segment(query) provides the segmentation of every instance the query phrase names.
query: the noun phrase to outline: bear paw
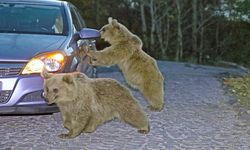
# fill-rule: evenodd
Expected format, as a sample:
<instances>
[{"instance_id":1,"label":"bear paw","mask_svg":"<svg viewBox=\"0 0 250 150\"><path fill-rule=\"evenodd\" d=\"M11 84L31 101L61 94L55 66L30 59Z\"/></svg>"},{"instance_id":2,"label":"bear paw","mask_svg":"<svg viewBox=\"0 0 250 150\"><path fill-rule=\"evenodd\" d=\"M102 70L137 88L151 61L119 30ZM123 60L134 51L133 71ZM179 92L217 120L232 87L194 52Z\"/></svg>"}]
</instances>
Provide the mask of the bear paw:
<instances>
[{"instance_id":1,"label":"bear paw","mask_svg":"<svg viewBox=\"0 0 250 150\"><path fill-rule=\"evenodd\" d=\"M61 134L57 136L60 138L65 139L70 139L76 137L69 134Z\"/></svg>"},{"instance_id":2,"label":"bear paw","mask_svg":"<svg viewBox=\"0 0 250 150\"><path fill-rule=\"evenodd\" d=\"M154 111L159 112L163 110L163 107L149 106L147 107L152 111Z\"/></svg>"},{"instance_id":3,"label":"bear paw","mask_svg":"<svg viewBox=\"0 0 250 150\"><path fill-rule=\"evenodd\" d=\"M82 131L85 133L92 133L97 129L93 127L91 127L93 128L87 127L89 128L86 128Z\"/></svg>"},{"instance_id":4,"label":"bear paw","mask_svg":"<svg viewBox=\"0 0 250 150\"><path fill-rule=\"evenodd\" d=\"M93 58L91 58L89 64L92 65L96 65L97 63L97 59Z\"/></svg>"},{"instance_id":5,"label":"bear paw","mask_svg":"<svg viewBox=\"0 0 250 150\"><path fill-rule=\"evenodd\" d=\"M142 134L146 134L150 132L150 126L148 125L149 126L145 129L139 129L138 132Z\"/></svg>"},{"instance_id":6,"label":"bear paw","mask_svg":"<svg viewBox=\"0 0 250 150\"><path fill-rule=\"evenodd\" d=\"M149 130L138 130L138 132L142 134L146 134L149 133Z\"/></svg>"}]
</instances>

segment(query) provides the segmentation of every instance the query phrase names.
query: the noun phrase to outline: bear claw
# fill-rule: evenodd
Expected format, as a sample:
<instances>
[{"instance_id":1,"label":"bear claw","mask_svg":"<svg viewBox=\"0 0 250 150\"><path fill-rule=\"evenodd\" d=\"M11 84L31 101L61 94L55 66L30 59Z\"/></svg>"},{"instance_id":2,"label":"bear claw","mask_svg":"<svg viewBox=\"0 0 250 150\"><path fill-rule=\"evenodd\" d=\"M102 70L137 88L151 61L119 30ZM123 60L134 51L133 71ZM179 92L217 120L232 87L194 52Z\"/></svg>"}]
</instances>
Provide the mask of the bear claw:
<instances>
[{"instance_id":1,"label":"bear claw","mask_svg":"<svg viewBox=\"0 0 250 150\"><path fill-rule=\"evenodd\" d=\"M159 112L163 110L163 107L158 107L148 106L148 108L152 111L158 111Z\"/></svg>"},{"instance_id":2,"label":"bear claw","mask_svg":"<svg viewBox=\"0 0 250 150\"><path fill-rule=\"evenodd\" d=\"M146 134L149 133L149 130L138 130L138 132L142 134Z\"/></svg>"},{"instance_id":3,"label":"bear claw","mask_svg":"<svg viewBox=\"0 0 250 150\"><path fill-rule=\"evenodd\" d=\"M59 138L66 139L67 135L68 134L62 134L58 135Z\"/></svg>"},{"instance_id":4,"label":"bear claw","mask_svg":"<svg viewBox=\"0 0 250 150\"><path fill-rule=\"evenodd\" d=\"M58 136L58 137L64 139L68 139L73 138L68 134L61 134L59 135Z\"/></svg>"},{"instance_id":5,"label":"bear claw","mask_svg":"<svg viewBox=\"0 0 250 150\"><path fill-rule=\"evenodd\" d=\"M138 130L139 133L146 134L150 132L150 126L148 125L147 129L142 129Z\"/></svg>"}]
</instances>

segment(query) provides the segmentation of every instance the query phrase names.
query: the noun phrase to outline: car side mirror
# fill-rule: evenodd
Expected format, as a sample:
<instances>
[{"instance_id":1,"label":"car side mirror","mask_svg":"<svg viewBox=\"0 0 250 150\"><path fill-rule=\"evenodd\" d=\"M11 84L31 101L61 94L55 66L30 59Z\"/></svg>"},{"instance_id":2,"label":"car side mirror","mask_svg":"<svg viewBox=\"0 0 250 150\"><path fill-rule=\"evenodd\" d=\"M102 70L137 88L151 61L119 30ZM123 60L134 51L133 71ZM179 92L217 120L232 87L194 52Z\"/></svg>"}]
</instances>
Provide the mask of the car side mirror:
<instances>
[{"instance_id":1,"label":"car side mirror","mask_svg":"<svg viewBox=\"0 0 250 150\"><path fill-rule=\"evenodd\" d=\"M74 49L78 49L77 42L80 39L92 39L99 38L101 36L99 31L95 29L88 28L84 28L82 29L78 32L74 34L70 42L69 46L73 48Z\"/></svg>"},{"instance_id":2,"label":"car side mirror","mask_svg":"<svg viewBox=\"0 0 250 150\"><path fill-rule=\"evenodd\" d=\"M92 39L99 38L101 36L99 31L95 29L88 28L84 28L82 29L78 32L80 40L81 39Z\"/></svg>"}]
</instances>

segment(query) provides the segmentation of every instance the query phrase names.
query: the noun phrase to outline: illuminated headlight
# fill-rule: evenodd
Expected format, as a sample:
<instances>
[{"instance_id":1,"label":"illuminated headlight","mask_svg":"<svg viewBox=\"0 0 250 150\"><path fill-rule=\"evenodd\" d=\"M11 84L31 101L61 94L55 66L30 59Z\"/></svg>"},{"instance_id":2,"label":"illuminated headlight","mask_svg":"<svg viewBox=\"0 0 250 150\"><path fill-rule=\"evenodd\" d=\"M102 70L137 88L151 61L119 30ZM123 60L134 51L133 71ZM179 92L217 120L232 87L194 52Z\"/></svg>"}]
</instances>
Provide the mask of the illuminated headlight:
<instances>
[{"instance_id":1,"label":"illuminated headlight","mask_svg":"<svg viewBox=\"0 0 250 150\"><path fill-rule=\"evenodd\" d=\"M60 70L64 67L65 61L65 57L63 53L59 52L50 52L52 53L47 53L41 54L35 57L28 62L22 72L22 74L28 74L37 73L41 73L44 67L48 72L55 72Z\"/></svg>"}]
</instances>

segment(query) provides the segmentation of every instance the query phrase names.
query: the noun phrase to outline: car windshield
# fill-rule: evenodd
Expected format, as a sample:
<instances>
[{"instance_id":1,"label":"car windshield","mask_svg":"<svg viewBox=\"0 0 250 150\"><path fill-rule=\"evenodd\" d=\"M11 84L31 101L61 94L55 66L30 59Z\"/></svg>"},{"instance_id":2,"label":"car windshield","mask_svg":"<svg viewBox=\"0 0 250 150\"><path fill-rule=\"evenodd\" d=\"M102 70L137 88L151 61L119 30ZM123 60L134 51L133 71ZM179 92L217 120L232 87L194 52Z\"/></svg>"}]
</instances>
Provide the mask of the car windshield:
<instances>
[{"instance_id":1,"label":"car windshield","mask_svg":"<svg viewBox=\"0 0 250 150\"><path fill-rule=\"evenodd\" d=\"M43 34L62 35L66 35L67 33L67 25L65 17L65 13L63 7L59 6L47 6L31 4L23 4L19 3L15 4L11 3L0 3L0 33L18 33L39 34Z\"/></svg>"}]
</instances>

